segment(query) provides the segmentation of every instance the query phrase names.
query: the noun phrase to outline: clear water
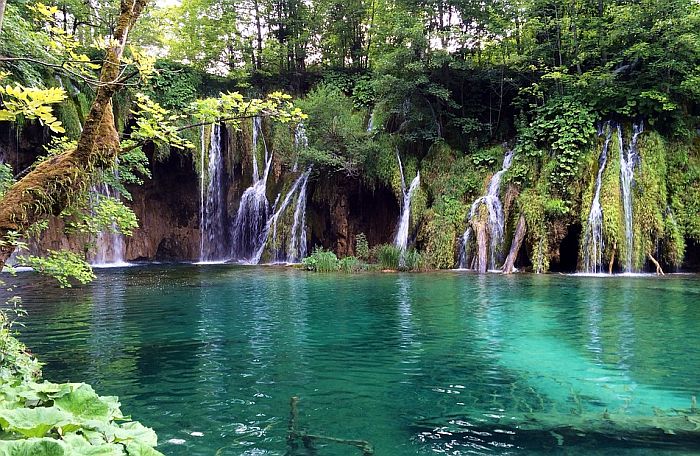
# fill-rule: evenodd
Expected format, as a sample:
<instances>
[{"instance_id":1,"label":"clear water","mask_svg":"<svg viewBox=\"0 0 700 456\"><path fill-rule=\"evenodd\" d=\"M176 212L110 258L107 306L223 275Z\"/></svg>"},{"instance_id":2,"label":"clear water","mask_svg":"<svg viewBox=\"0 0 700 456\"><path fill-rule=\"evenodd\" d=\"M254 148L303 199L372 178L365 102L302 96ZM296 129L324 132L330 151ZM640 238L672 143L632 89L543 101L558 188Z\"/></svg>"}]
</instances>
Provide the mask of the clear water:
<instances>
[{"instance_id":1,"label":"clear water","mask_svg":"<svg viewBox=\"0 0 700 456\"><path fill-rule=\"evenodd\" d=\"M22 337L46 364L44 376L55 381L89 381L103 394L120 395L124 411L158 430L161 452L174 455L360 455L358 449L337 445L318 446L316 452L289 450L286 443L291 395L300 397L299 426L313 433L371 441L378 455L469 454L700 454L700 444L692 441L677 445L584 438L560 440L550 432L523 431L515 425L467 427L498 415L510 419L532 412L565 422L578 412L600 417L605 410L636 416L652 416L655 408L689 408L691 396L700 392L700 280L697 276L600 278L546 275L481 275L453 272L424 274L324 275L277 267L208 266L170 266L101 270L91 286L62 291L28 272L17 278L30 317Z\"/></svg>"}]
</instances>

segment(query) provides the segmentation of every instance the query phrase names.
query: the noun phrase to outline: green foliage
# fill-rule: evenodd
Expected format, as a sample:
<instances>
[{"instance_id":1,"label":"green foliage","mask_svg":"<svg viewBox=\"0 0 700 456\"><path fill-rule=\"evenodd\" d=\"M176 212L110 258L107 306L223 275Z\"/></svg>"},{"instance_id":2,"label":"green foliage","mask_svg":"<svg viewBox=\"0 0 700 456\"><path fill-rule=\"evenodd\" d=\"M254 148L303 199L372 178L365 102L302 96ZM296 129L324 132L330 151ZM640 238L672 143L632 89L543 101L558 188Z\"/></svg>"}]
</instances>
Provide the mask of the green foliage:
<instances>
[{"instance_id":1,"label":"green foliage","mask_svg":"<svg viewBox=\"0 0 700 456\"><path fill-rule=\"evenodd\" d=\"M362 271L365 269L365 265L357 258L353 256L348 256L339 260L338 267L341 272L350 273L357 273Z\"/></svg>"},{"instance_id":2,"label":"green foliage","mask_svg":"<svg viewBox=\"0 0 700 456\"><path fill-rule=\"evenodd\" d=\"M443 195L426 213L417 238L423 246L424 255L423 260L424 266L439 269L447 269L455 267L455 259L456 241L458 237L465 229L469 205L460 200Z\"/></svg>"},{"instance_id":3,"label":"green foliage","mask_svg":"<svg viewBox=\"0 0 700 456\"><path fill-rule=\"evenodd\" d=\"M196 100L199 88L202 83L202 75L190 67L180 64L163 60L159 60L156 64L156 70L154 74L146 88L148 94L155 100L165 108L169 110L183 110Z\"/></svg>"},{"instance_id":4,"label":"green foliage","mask_svg":"<svg viewBox=\"0 0 700 456\"><path fill-rule=\"evenodd\" d=\"M0 163L0 199L8 189L15 183L12 167L8 164L4 163Z\"/></svg>"},{"instance_id":5,"label":"green foliage","mask_svg":"<svg viewBox=\"0 0 700 456\"><path fill-rule=\"evenodd\" d=\"M500 162L502 158L502 154L503 150L500 146L496 146L491 148L478 150L470 156L471 160L475 167L485 169L491 169L496 166Z\"/></svg>"},{"instance_id":6,"label":"green foliage","mask_svg":"<svg viewBox=\"0 0 700 456\"><path fill-rule=\"evenodd\" d=\"M666 180L668 187L670 203L670 212L667 216L667 222L670 230L678 228L683 236L700 242L700 143L697 139L694 143L679 142L669 145L668 151Z\"/></svg>"},{"instance_id":7,"label":"green foliage","mask_svg":"<svg viewBox=\"0 0 700 456\"><path fill-rule=\"evenodd\" d=\"M401 258L400 269L410 271L416 271L422 269L423 265L423 261L422 256L416 249L410 248L403 253L403 258Z\"/></svg>"},{"instance_id":8,"label":"green foliage","mask_svg":"<svg viewBox=\"0 0 700 456\"><path fill-rule=\"evenodd\" d=\"M0 109L0 121L14 121L20 116L29 119L37 119L53 131L59 133L66 132L61 123L55 116L51 105L62 102L66 97L65 91L60 88L53 88L43 89L31 87L25 87L17 83L13 86L9 85L3 87L0 84L0 97L2 100L2 106ZM8 74L0 72L0 82L7 78Z\"/></svg>"},{"instance_id":9,"label":"green foliage","mask_svg":"<svg viewBox=\"0 0 700 456\"><path fill-rule=\"evenodd\" d=\"M399 248L392 244L380 244L372 248L372 257L375 258L381 269L386 270L399 270L401 252Z\"/></svg>"},{"instance_id":10,"label":"green foliage","mask_svg":"<svg viewBox=\"0 0 700 456\"><path fill-rule=\"evenodd\" d=\"M44 381L37 384L38 370L35 364L33 374L28 377L18 372L0 379L0 427L7 437L0 441L0 452L4 454L61 455L84 454L137 455L161 455L154 448L158 442L154 431L128 419L121 414L117 397L99 397L89 385L81 383L56 384ZM29 356L20 342L8 347L21 357ZM12 371L8 368L17 358L4 357L2 369L3 375Z\"/></svg>"},{"instance_id":11,"label":"green foliage","mask_svg":"<svg viewBox=\"0 0 700 456\"><path fill-rule=\"evenodd\" d=\"M542 151L548 151L556 163L552 170L549 178L551 185L551 192L568 198L572 195L571 184L576 181L582 163L595 132L594 126L595 118L590 108L570 97L561 97L553 99L535 111L534 120L526 127L522 129L519 144L519 152L529 157L546 159Z\"/></svg>"},{"instance_id":12,"label":"green foliage","mask_svg":"<svg viewBox=\"0 0 700 456\"><path fill-rule=\"evenodd\" d=\"M370 252L369 246L365 233L358 233L355 238L355 252L358 258L364 261L368 260Z\"/></svg>"},{"instance_id":13,"label":"green foliage","mask_svg":"<svg viewBox=\"0 0 700 456\"><path fill-rule=\"evenodd\" d=\"M41 257L33 255L21 255L17 257L18 265L31 267L38 272L48 275L56 279L61 287L72 287L71 279L84 284L92 281L95 277L90 265L83 259L79 256L72 252L66 251L59 251L49 250L47 255Z\"/></svg>"},{"instance_id":14,"label":"green foliage","mask_svg":"<svg viewBox=\"0 0 700 456\"><path fill-rule=\"evenodd\" d=\"M339 261L336 255L331 251L327 251L320 247L316 247L310 256L302 260L302 266L306 269L312 271L325 273L338 271L340 267Z\"/></svg>"},{"instance_id":15,"label":"green foliage","mask_svg":"<svg viewBox=\"0 0 700 456\"><path fill-rule=\"evenodd\" d=\"M364 116L359 112L354 111L353 101L336 88L328 85L322 85L317 87L298 103L301 110L308 115L308 120L305 124L309 145L307 149L299 151L302 161L323 168L335 171L341 171L347 174L357 174L360 166L365 162L364 158L367 153L367 136L364 126Z\"/></svg>"},{"instance_id":16,"label":"green foliage","mask_svg":"<svg viewBox=\"0 0 700 456\"><path fill-rule=\"evenodd\" d=\"M528 189L522 192L518 199L518 204L521 212L524 216L528 227L527 237L527 241L530 247L530 259L536 273L545 272L549 269L549 225L545 208L547 204L547 196L540 193L543 187L541 184L539 189Z\"/></svg>"}]
</instances>

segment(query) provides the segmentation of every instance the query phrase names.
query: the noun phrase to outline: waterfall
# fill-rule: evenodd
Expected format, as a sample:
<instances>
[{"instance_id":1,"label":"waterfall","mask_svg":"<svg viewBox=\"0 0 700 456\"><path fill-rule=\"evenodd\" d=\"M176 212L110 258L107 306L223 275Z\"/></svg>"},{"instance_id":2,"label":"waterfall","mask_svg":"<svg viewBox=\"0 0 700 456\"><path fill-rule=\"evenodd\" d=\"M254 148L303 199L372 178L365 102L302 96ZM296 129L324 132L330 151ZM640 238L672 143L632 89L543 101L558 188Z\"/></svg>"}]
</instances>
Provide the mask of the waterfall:
<instances>
[{"instance_id":1,"label":"waterfall","mask_svg":"<svg viewBox=\"0 0 700 456\"><path fill-rule=\"evenodd\" d=\"M468 217L468 226L463 236L460 254L460 268L469 268L468 259L469 242L472 235L472 225L476 222L475 218L482 206L488 210L488 219L485 228L488 239L484 239L477 234L477 241L484 252L486 246L480 244L488 241L488 269L495 269L498 256L503 242L505 219L502 203L499 197L500 186L503 174L510 168L514 155L514 150L508 150L505 155L501 170L494 174L489 182L487 193L473 202ZM484 270L486 258L482 258L483 255L478 255L479 269Z\"/></svg>"},{"instance_id":2,"label":"waterfall","mask_svg":"<svg viewBox=\"0 0 700 456\"><path fill-rule=\"evenodd\" d=\"M374 130L375 116L374 110L371 111L367 127L367 132L370 133Z\"/></svg>"},{"instance_id":3,"label":"waterfall","mask_svg":"<svg viewBox=\"0 0 700 456\"><path fill-rule=\"evenodd\" d=\"M301 261L307 254L306 218L307 194L307 184L311 169L309 168L300 188L294 213L294 219L291 234L289 247L287 253L287 262L293 263Z\"/></svg>"},{"instance_id":4,"label":"waterfall","mask_svg":"<svg viewBox=\"0 0 700 456\"><path fill-rule=\"evenodd\" d=\"M638 164L640 159L637 147L638 136L643 132L643 122L633 125L633 135L628 146L624 144L621 125L617 127L617 133L620 151L620 175L622 194L622 200L624 216L625 237L626 243L624 268L626 272L633 272L633 251L634 247L633 230L633 197L632 193L634 182L634 169Z\"/></svg>"},{"instance_id":5,"label":"waterfall","mask_svg":"<svg viewBox=\"0 0 700 456\"><path fill-rule=\"evenodd\" d=\"M260 239L262 239L249 263L258 264L270 239L273 249L273 259L277 262L289 262L299 258L297 257L293 258L289 252L294 244L294 253L299 256L302 251L306 253L305 221L298 221L305 215L306 197L306 187L311 171L310 167L296 180L279 206L275 205L274 213L267 221ZM297 193L299 189L294 216L294 223L292 230L289 249L284 249L284 239L278 238L278 222ZM299 239L293 240L298 236Z\"/></svg>"},{"instance_id":6,"label":"waterfall","mask_svg":"<svg viewBox=\"0 0 700 456\"><path fill-rule=\"evenodd\" d=\"M266 187L273 156L268 150L263 136L262 139L264 153L265 165L262 179L259 174L257 159L258 139L262 134L260 118L256 117L253 121L253 143L252 147L253 181L252 185L243 193L234 223L232 237L232 258L240 261L257 263L255 257L260 244L264 242L266 234L265 229L270 209L266 194Z\"/></svg>"},{"instance_id":7,"label":"waterfall","mask_svg":"<svg viewBox=\"0 0 700 456\"><path fill-rule=\"evenodd\" d=\"M118 228L115 223L112 223L111 228L101 230L95 241L95 253L92 260L91 265L96 267L117 266L122 266L128 264L125 260L125 252L126 248L124 238L122 234L118 232ZM97 195L94 203L99 204L99 199L103 197L117 199L119 198L119 194L104 183L92 187L92 191Z\"/></svg>"},{"instance_id":8,"label":"waterfall","mask_svg":"<svg viewBox=\"0 0 700 456\"><path fill-rule=\"evenodd\" d=\"M394 243L396 247L398 247L403 254L406 250L408 243L408 235L410 220L410 206L413 195L420 184L420 174L419 170L407 189L402 162L397 150L397 156L401 178L401 186L403 198L400 217L398 221Z\"/></svg>"},{"instance_id":9,"label":"waterfall","mask_svg":"<svg viewBox=\"0 0 700 456\"><path fill-rule=\"evenodd\" d=\"M297 172L298 169L299 151L308 148L308 139L305 128L304 124L301 122L297 124L294 133L294 142L296 154L294 163L292 169L293 172Z\"/></svg>"},{"instance_id":10,"label":"waterfall","mask_svg":"<svg viewBox=\"0 0 700 456\"><path fill-rule=\"evenodd\" d=\"M212 125L211 129L206 174L204 169L205 155L205 143L204 130L202 130L202 143L200 179L200 261L205 262L226 260L227 254L225 247L226 201L226 182L224 182L224 163L221 148L221 127L218 123Z\"/></svg>"},{"instance_id":11,"label":"waterfall","mask_svg":"<svg viewBox=\"0 0 700 456\"><path fill-rule=\"evenodd\" d=\"M612 135L612 130L610 122L607 122L599 132L599 136L605 135L605 139L601 153L598 162L598 171L596 181L594 194L588 219L583 241L583 251L584 259L583 264L584 272L589 273L598 273L603 272L602 263L602 255L604 247L603 240L603 218L602 209L600 203L600 195L603 175L607 162L607 156Z\"/></svg>"}]
</instances>

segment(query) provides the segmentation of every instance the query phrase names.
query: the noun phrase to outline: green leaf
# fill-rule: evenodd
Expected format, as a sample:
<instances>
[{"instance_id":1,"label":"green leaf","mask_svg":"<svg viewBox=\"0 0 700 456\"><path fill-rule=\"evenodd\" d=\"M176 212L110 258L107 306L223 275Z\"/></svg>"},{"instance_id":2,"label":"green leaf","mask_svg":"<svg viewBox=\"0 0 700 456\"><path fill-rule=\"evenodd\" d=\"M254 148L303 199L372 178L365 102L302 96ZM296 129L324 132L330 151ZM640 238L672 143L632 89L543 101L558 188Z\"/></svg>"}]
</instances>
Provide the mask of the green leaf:
<instances>
[{"instance_id":1,"label":"green leaf","mask_svg":"<svg viewBox=\"0 0 700 456\"><path fill-rule=\"evenodd\" d=\"M55 406L59 409L72 414L78 417L89 420L96 419L111 419L119 408L119 403L115 397L101 397L96 394L90 385L82 384L72 392L59 398L54 401Z\"/></svg>"},{"instance_id":2,"label":"green leaf","mask_svg":"<svg viewBox=\"0 0 700 456\"><path fill-rule=\"evenodd\" d=\"M62 456L68 454L65 450L61 442L53 439L45 438L40 439L35 439L0 441L0 456Z\"/></svg>"},{"instance_id":3,"label":"green leaf","mask_svg":"<svg viewBox=\"0 0 700 456\"><path fill-rule=\"evenodd\" d=\"M19 433L27 437L42 437L50 430L55 427L71 423L73 419L71 415L54 408L38 407L33 409L23 408L8 410L0 410L0 425L4 431Z\"/></svg>"}]
</instances>

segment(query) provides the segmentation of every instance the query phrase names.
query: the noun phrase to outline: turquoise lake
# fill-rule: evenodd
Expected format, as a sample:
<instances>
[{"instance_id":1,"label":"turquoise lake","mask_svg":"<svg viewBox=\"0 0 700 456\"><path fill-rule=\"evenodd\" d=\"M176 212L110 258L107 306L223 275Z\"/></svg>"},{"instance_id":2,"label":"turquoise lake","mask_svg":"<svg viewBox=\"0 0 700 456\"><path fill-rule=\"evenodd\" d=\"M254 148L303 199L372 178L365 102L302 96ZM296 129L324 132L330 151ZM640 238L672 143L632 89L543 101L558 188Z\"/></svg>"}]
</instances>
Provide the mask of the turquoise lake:
<instances>
[{"instance_id":1,"label":"turquoise lake","mask_svg":"<svg viewBox=\"0 0 700 456\"><path fill-rule=\"evenodd\" d=\"M464 273L325 275L278 267L247 267L227 265L167 265L99 270L93 284L63 290L31 273L20 273L15 280L28 315L21 337L45 364L44 376L51 381L89 381L101 395L120 395L123 411L158 431L160 452L173 455L362 455L357 448L337 443L319 443L311 450L296 442L289 443L290 397L298 397L298 429L314 434L371 442L377 455L550 454L700 454L700 443L666 436L639 442L633 432L610 438L583 431L570 435L519 426L534 417L563 425L588 417L593 428L608 415L636 420L691 407L691 396L700 394L700 277L693 275L658 277L591 277L548 275L479 275Z\"/></svg>"}]
</instances>

